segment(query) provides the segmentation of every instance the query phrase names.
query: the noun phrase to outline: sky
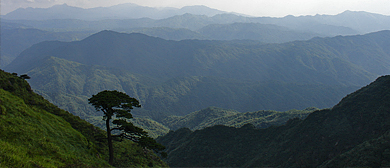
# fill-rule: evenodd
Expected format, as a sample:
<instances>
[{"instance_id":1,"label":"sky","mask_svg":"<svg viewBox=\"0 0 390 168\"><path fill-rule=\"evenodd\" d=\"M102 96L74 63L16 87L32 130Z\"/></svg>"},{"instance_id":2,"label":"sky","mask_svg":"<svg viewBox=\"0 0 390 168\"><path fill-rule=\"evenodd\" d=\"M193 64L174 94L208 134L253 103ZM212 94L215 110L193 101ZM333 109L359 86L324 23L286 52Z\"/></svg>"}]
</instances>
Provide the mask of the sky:
<instances>
[{"instance_id":1,"label":"sky","mask_svg":"<svg viewBox=\"0 0 390 168\"><path fill-rule=\"evenodd\" d=\"M201 5L220 10L230 12L234 12L254 16L261 16L282 17L288 15L292 15L296 16L322 14L333 15L341 13L347 10L356 11L363 11L381 14L390 16L390 0L0 0L1 10L1 14L3 15L12 11L18 8L25 8L29 7L40 8L47 8L57 4L63 4L65 3L70 6L74 6L83 8L104 7L127 3L134 3L142 6L157 7L171 7L180 8L184 6Z\"/></svg>"}]
</instances>

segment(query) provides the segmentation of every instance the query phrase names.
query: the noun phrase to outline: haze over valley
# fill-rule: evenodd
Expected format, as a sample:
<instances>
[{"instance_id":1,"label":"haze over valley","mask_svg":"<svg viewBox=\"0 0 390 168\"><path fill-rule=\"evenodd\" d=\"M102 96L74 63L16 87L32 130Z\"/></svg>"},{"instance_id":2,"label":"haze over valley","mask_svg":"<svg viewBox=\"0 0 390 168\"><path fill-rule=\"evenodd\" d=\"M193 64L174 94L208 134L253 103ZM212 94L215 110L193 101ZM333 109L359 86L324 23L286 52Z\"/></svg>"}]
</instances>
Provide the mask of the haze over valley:
<instances>
[{"instance_id":1,"label":"haze over valley","mask_svg":"<svg viewBox=\"0 0 390 168\"><path fill-rule=\"evenodd\" d=\"M15 120L15 116L26 124L43 117L46 125L53 125L56 121L47 119L47 115L54 115L60 123L69 123L69 127L54 127L59 130L69 132L70 137L78 136L82 145L73 150L88 154L89 162L68 151L69 147L59 145L61 136L52 136L49 129L38 127L50 140L44 140L43 146L55 146L55 156L52 161L46 163L32 156L51 157L49 147L43 151L25 152L26 143L12 140L19 138L10 126L3 130L5 138L0 138L0 142L18 158L0 152L0 167L27 166L34 164L42 166L87 166L91 165L127 167L131 166L218 167L352 167L357 166L380 167L390 166L390 143L389 139L390 93L389 81L390 63L390 16L371 12L346 10L336 14L272 17L264 16L256 17L236 12L220 10L202 5L160 8L128 3L105 7L83 8L65 4L42 8L20 8L1 15L0 91L2 95L0 102L0 115L3 119L2 125ZM148 132L150 136L166 147L167 157L127 141L114 143L115 150L122 149L123 155L115 154L114 163L108 162L107 145L97 136L104 136L105 129L109 128L102 119L103 113L89 103L90 97L104 90L114 90L122 92L139 101L141 108L131 109L132 123ZM34 137L34 149L42 146L41 139ZM62 137L66 143L73 144L66 138ZM15 164L18 160L28 160ZM41 114L35 111L46 111Z\"/></svg>"}]
</instances>

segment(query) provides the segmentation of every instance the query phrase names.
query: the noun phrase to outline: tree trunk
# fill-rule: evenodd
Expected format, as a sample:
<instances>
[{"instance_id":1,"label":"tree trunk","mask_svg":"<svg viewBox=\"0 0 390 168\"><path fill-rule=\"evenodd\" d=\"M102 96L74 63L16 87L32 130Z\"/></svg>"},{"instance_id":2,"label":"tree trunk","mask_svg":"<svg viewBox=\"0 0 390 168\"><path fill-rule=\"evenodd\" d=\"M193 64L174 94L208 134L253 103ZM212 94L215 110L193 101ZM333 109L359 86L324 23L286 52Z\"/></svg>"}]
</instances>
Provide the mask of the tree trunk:
<instances>
[{"instance_id":1,"label":"tree trunk","mask_svg":"<svg viewBox=\"0 0 390 168\"><path fill-rule=\"evenodd\" d=\"M113 165L114 156L113 153L113 147L111 134L110 127L109 122L110 124L108 117L106 120L107 136L108 141L109 153L109 164L112 165Z\"/></svg>"}]
</instances>

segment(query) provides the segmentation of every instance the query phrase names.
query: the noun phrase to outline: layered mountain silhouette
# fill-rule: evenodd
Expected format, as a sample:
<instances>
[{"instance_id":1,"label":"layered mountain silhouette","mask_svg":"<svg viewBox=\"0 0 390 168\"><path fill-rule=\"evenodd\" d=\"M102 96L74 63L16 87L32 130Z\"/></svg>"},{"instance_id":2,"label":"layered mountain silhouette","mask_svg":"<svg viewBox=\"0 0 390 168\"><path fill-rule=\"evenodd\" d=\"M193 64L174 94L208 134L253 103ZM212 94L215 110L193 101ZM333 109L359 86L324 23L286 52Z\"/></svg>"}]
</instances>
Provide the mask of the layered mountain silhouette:
<instances>
[{"instance_id":1,"label":"layered mountain silhouette","mask_svg":"<svg viewBox=\"0 0 390 168\"><path fill-rule=\"evenodd\" d=\"M308 40L314 37L326 37L340 35L352 35L368 33L390 29L390 20L388 16L365 12L346 11L337 15L293 16L287 16L282 18L262 17L251 17L220 11L203 6L191 6L180 9L170 8L152 8L130 4L88 9L72 7L65 4L54 6L50 8L35 8L19 9L2 17L1 27L2 32L1 63L2 68L11 62L21 52L36 43L48 40L72 41L82 39L87 36L102 30L111 30L129 33L141 33L169 40L197 39L202 40L253 40L268 43L280 43L298 40ZM158 19L152 16L161 16Z\"/></svg>"},{"instance_id":2,"label":"layered mountain silhouette","mask_svg":"<svg viewBox=\"0 0 390 168\"><path fill-rule=\"evenodd\" d=\"M228 13L200 5L196 6L186 6L180 9L171 7L161 8L157 8L142 6L131 3L122 4L108 7L100 7L85 9L77 7L69 6L66 4L59 5L55 5L49 8L20 8L7 14L2 17L6 19L19 20L40 20L63 19L69 19L90 20L113 19L133 19L144 18L161 19L171 17L176 15L180 15L188 13L198 15L202 15L213 16L217 14Z\"/></svg>"},{"instance_id":3,"label":"layered mountain silhouette","mask_svg":"<svg viewBox=\"0 0 390 168\"><path fill-rule=\"evenodd\" d=\"M98 31L105 29L153 27L186 28L192 30L198 30L205 26L212 24L252 23L271 24L289 28L296 31L307 32L328 36L341 35L363 34L378 31L390 29L390 16L383 15L361 11L348 11L335 15L296 16L287 16L279 18L273 17L253 17L221 11L203 6L188 6L180 9L172 8L154 8L132 4L125 4L108 7L104 7L85 9L65 5L58 5L48 8L29 8L23 9L21 8L2 16L2 21L10 21L14 23L21 23L41 29L56 29L64 30L68 29L78 30L85 29Z\"/></svg>"}]
</instances>

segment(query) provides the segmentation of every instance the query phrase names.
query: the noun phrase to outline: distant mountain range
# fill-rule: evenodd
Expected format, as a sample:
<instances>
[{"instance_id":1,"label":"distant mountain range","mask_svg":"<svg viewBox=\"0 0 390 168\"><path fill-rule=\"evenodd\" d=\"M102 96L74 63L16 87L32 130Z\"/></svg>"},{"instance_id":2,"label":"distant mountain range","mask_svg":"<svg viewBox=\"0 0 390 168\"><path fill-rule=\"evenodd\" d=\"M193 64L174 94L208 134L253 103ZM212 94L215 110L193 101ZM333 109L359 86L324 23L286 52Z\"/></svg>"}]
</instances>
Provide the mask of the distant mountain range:
<instances>
[{"instance_id":1,"label":"distant mountain range","mask_svg":"<svg viewBox=\"0 0 390 168\"><path fill-rule=\"evenodd\" d=\"M180 15L176 15L161 19L142 18L132 19L109 19L87 20L83 20L71 18L53 19L42 20L18 19L9 19L4 16L1 22L22 24L39 29L49 30L64 31L91 30L100 31L105 29L110 30L120 29L127 30L134 28L149 28L158 27L183 28L195 31L209 25L214 24L250 23L271 24L284 27L296 31L308 33L315 33L324 36L346 35L361 34L390 29L390 16L376 14L365 12L357 12L347 11L337 15L327 15L305 16L296 17L294 16L287 16L282 18L262 17L249 17L226 13L219 14L212 16L192 14L188 13Z\"/></svg>"},{"instance_id":2,"label":"distant mountain range","mask_svg":"<svg viewBox=\"0 0 390 168\"><path fill-rule=\"evenodd\" d=\"M390 16L386 16L372 13L347 11L337 15L326 15L304 16L287 16L282 18L262 17L251 17L220 11L203 6L184 7L180 9L170 8L153 8L129 4L108 7L85 9L68 6L65 4L43 9L39 8L18 9L2 17L1 22L1 48L0 67L7 65L24 50L36 43L48 40L57 40L61 41L80 40L92 34L105 30L110 30L127 33L141 33L169 40L184 40L188 39L211 40L253 40L265 43L280 43L298 40L308 40L314 37L330 37L340 35L349 35L364 34L384 30L390 30ZM134 17L124 19L125 15ZM86 17L96 17L92 20Z\"/></svg>"},{"instance_id":3,"label":"distant mountain range","mask_svg":"<svg viewBox=\"0 0 390 168\"><path fill-rule=\"evenodd\" d=\"M390 76L384 76L379 78L374 82L343 98L337 105L330 109L319 110L312 113L304 120L292 119L282 126L275 126L265 129L260 129L250 124L237 128L218 125L195 131L185 128L170 132L157 140L167 147L168 157L166 161L173 167L386 167L390 166L390 155L389 151L390 143L390 104L390 86Z\"/></svg>"},{"instance_id":4,"label":"distant mountain range","mask_svg":"<svg viewBox=\"0 0 390 168\"><path fill-rule=\"evenodd\" d=\"M186 6L180 9L171 7L159 8L155 8L151 7L141 6L131 3L127 3L108 7L100 7L85 9L77 7L69 6L67 4L59 5L55 5L49 8L20 8L5 15L1 17L5 19L16 20L40 20L63 19L95 20L110 19L136 19L141 18L162 19L170 17L177 15L182 15L187 13L191 14L200 15L213 16L217 14L228 13L226 12L199 5L197 6Z\"/></svg>"},{"instance_id":5,"label":"distant mountain range","mask_svg":"<svg viewBox=\"0 0 390 168\"><path fill-rule=\"evenodd\" d=\"M277 43L298 40L306 40L318 36L318 34L312 33L303 33L298 31L294 31L280 26L255 23L232 23L234 24L218 25L210 25L203 28L198 31L194 31L186 29L178 29L165 27L145 28L122 29L118 29L118 31L129 32L138 32L152 36L159 37L170 40L196 39L211 40L254 40L265 43ZM1 53L1 68L8 64L20 54L24 50L32 45L40 42L56 40L61 41L70 41L81 40L94 33L96 31L73 31L57 32L42 30L19 24L15 24L4 22L1 28L1 40L2 44Z\"/></svg>"},{"instance_id":6,"label":"distant mountain range","mask_svg":"<svg viewBox=\"0 0 390 168\"><path fill-rule=\"evenodd\" d=\"M3 21L9 21L21 23L25 22L29 25L34 25L35 28L54 28L61 29L74 27L79 29L98 29L97 32L105 29L151 27L186 28L192 30L196 30L208 25L213 24L250 23L272 24L289 28L289 29L315 33L325 35L344 35L361 33L361 34L390 29L390 16L383 15L365 12L346 11L337 15L293 16L289 15L281 18L269 17L252 17L221 11L203 6L188 6L180 9L172 8L154 8L130 4L125 4L108 7L103 7L86 9L65 5L58 5L48 8L20 8L1 17Z\"/></svg>"},{"instance_id":7,"label":"distant mountain range","mask_svg":"<svg viewBox=\"0 0 390 168\"><path fill-rule=\"evenodd\" d=\"M52 41L56 40L63 41L69 41L67 42L84 39L93 32L86 32L82 31L74 32L55 32L47 31L31 28L27 28L22 25L14 25L5 23L1 23L1 47L0 68L4 67L4 66L9 64L13 60L24 50L30 47L34 44L45 41Z\"/></svg>"}]
</instances>

